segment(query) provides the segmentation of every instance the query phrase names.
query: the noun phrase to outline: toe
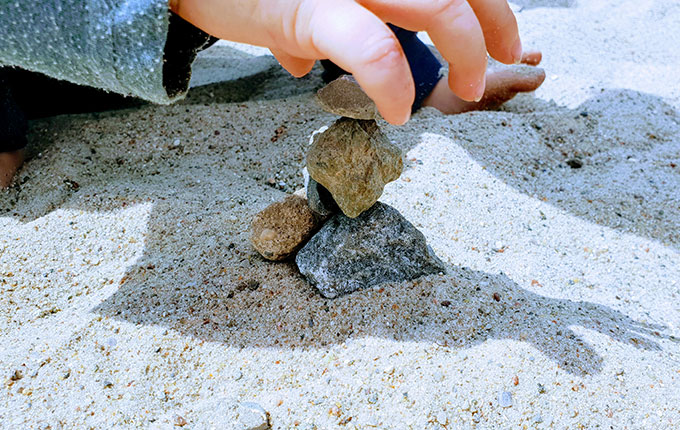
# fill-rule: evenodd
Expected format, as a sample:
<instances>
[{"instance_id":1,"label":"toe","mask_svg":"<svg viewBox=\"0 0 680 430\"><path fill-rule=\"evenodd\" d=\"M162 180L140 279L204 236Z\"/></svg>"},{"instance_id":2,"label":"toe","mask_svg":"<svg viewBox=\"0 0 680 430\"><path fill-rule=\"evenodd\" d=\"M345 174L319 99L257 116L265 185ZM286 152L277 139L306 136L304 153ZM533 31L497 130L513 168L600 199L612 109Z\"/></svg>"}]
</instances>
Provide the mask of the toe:
<instances>
[{"instance_id":1,"label":"toe","mask_svg":"<svg viewBox=\"0 0 680 430\"><path fill-rule=\"evenodd\" d=\"M0 190L9 186L15 174L24 162L24 151L19 149L18 151L8 152L0 152Z\"/></svg>"},{"instance_id":2,"label":"toe","mask_svg":"<svg viewBox=\"0 0 680 430\"><path fill-rule=\"evenodd\" d=\"M527 51L522 54L521 63L524 64L532 66L537 66L535 65L541 64L540 63L542 59L542 53L539 51Z\"/></svg>"}]
</instances>

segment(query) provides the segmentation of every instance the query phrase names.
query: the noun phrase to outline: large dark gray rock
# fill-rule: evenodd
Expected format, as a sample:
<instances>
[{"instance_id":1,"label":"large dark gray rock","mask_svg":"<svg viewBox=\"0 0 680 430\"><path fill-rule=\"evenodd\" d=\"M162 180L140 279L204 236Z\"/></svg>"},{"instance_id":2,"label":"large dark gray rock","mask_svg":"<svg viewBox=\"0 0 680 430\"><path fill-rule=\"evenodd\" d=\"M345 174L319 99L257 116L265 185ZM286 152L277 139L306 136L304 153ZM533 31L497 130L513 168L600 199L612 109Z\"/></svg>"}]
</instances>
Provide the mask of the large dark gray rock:
<instances>
[{"instance_id":1,"label":"large dark gray rock","mask_svg":"<svg viewBox=\"0 0 680 430\"><path fill-rule=\"evenodd\" d=\"M333 216L309 241L297 254L296 262L300 271L320 292L324 297L332 298L385 282L395 282L414 279L421 276L445 271L445 266L426 243L425 237L395 209L385 204L379 202L357 217L352 219L340 213Z\"/></svg>"}]
</instances>

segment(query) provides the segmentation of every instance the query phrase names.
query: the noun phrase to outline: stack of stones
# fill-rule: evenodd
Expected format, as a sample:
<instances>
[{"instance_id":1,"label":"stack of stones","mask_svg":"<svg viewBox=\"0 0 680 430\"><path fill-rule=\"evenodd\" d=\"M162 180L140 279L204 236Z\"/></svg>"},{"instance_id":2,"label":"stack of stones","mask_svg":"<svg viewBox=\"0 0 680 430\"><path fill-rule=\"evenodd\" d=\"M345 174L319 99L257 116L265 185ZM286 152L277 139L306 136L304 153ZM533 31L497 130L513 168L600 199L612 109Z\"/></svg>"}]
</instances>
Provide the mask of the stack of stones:
<instances>
[{"instance_id":1,"label":"stack of stones","mask_svg":"<svg viewBox=\"0 0 680 430\"><path fill-rule=\"evenodd\" d=\"M325 297L332 298L381 283L411 280L421 276L445 271L444 265L426 243L424 236L395 209L378 201L386 184L399 178L403 168L401 150L389 141L377 124L378 113L375 104L362 90L352 76L344 75L320 90L317 99L324 110L342 116L332 126L312 136L312 143L307 155L307 174L305 192L293 194L282 201L273 204L256 215L251 226L251 241L258 252L265 258L276 261L287 259L296 254L295 260L300 271Z\"/></svg>"}]
</instances>

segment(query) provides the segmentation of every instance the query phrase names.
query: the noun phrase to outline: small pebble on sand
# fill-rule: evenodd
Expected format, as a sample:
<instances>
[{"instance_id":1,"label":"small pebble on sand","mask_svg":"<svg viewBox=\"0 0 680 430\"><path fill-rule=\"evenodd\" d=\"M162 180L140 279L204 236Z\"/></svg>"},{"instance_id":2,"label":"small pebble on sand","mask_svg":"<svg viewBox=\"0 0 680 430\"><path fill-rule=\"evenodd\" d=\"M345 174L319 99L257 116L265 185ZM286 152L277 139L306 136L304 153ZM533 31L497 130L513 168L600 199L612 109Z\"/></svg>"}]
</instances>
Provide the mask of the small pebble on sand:
<instances>
[{"instance_id":1,"label":"small pebble on sand","mask_svg":"<svg viewBox=\"0 0 680 430\"><path fill-rule=\"evenodd\" d=\"M498 398L498 402L500 407L506 408L511 407L513 404L512 394L511 393L506 391L503 391L499 393Z\"/></svg>"},{"instance_id":2,"label":"small pebble on sand","mask_svg":"<svg viewBox=\"0 0 680 430\"><path fill-rule=\"evenodd\" d=\"M265 430L270 429L269 416L262 406L257 403L251 402L242 402L237 407L237 429L242 430Z\"/></svg>"}]
</instances>

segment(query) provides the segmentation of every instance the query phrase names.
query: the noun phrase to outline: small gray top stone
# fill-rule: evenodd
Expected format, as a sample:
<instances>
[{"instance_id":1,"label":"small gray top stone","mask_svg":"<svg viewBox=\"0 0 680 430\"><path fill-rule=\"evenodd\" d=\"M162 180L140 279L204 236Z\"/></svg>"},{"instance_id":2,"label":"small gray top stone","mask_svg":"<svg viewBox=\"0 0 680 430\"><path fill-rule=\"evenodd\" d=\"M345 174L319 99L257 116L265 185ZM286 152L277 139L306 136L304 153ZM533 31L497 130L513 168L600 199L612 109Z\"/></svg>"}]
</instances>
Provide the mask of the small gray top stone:
<instances>
[{"instance_id":1,"label":"small gray top stone","mask_svg":"<svg viewBox=\"0 0 680 430\"><path fill-rule=\"evenodd\" d=\"M381 118L373 101L361 88L353 76L349 75L343 75L318 91L317 96L317 100L323 109L330 113L355 119L370 120Z\"/></svg>"}]
</instances>

